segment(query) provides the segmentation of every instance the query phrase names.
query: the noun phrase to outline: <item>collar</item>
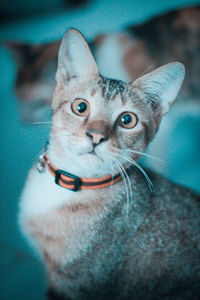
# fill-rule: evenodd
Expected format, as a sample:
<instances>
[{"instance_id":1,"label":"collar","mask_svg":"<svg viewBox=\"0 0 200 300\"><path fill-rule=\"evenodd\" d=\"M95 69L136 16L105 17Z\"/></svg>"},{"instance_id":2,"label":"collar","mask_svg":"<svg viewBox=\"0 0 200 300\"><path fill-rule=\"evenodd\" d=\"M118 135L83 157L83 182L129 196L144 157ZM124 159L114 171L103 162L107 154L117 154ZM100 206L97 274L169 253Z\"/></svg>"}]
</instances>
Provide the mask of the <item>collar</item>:
<instances>
[{"instance_id":1,"label":"collar","mask_svg":"<svg viewBox=\"0 0 200 300\"><path fill-rule=\"evenodd\" d=\"M51 162L46 152L45 148L44 147L43 154L39 157L39 161L38 170L41 172L46 165L47 169L54 178L55 176L55 183L60 186L64 188L68 189L72 191L76 191L88 189L93 189L91 190L107 187L122 180L121 174L119 172L116 176L109 175L105 177L101 178L83 178L59 169Z\"/></svg>"}]
</instances>

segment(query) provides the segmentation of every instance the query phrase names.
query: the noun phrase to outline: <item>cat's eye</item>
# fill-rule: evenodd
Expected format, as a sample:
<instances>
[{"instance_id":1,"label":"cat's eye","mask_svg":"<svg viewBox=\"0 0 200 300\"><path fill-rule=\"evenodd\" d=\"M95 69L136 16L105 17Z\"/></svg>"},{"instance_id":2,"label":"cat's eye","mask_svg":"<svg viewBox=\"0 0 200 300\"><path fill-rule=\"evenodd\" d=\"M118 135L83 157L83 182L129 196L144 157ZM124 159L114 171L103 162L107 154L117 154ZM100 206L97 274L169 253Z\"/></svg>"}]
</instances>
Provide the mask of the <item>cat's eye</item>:
<instances>
[{"instance_id":1,"label":"cat's eye","mask_svg":"<svg viewBox=\"0 0 200 300\"><path fill-rule=\"evenodd\" d=\"M117 122L120 127L130 129L136 126L137 122L137 117L134 113L130 112L122 112L124 113L120 114L117 120Z\"/></svg>"},{"instance_id":2,"label":"cat's eye","mask_svg":"<svg viewBox=\"0 0 200 300\"><path fill-rule=\"evenodd\" d=\"M71 105L72 110L76 115L81 116L88 116L90 111L90 106L88 101L84 99L78 98L76 98L72 103L72 107Z\"/></svg>"}]
</instances>

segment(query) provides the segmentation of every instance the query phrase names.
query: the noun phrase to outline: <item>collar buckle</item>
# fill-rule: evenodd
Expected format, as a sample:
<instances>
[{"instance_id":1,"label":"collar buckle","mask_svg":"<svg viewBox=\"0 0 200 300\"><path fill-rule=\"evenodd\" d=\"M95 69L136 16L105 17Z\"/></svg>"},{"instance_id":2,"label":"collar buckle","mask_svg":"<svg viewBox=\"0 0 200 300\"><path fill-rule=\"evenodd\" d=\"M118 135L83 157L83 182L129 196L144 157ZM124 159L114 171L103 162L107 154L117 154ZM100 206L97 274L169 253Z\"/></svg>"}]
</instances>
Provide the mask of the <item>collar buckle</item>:
<instances>
[{"instance_id":1,"label":"collar buckle","mask_svg":"<svg viewBox=\"0 0 200 300\"><path fill-rule=\"evenodd\" d=\"M37 165L36 166L38 171L41 173L44 171L45 165L44 158L44 154L40 154L38 160Z\"/></svg>"},{"instance_id":2,"label":"collar buckle","mask_svg":"<svg viewBox=\"0 0 200 300\"><path fill-rule=\"evenodd\" d=\"M62 170L59 169L55 171L55 183L60 186L62 185L59 184L59 180L61 177L61 175L64 175L68 177L73 179L74 188L68 188L69 190L74 191L74 192L79 190L81 183L81 181L79 177L70 173L66 172Z\"/></svg>"}]
</instances>

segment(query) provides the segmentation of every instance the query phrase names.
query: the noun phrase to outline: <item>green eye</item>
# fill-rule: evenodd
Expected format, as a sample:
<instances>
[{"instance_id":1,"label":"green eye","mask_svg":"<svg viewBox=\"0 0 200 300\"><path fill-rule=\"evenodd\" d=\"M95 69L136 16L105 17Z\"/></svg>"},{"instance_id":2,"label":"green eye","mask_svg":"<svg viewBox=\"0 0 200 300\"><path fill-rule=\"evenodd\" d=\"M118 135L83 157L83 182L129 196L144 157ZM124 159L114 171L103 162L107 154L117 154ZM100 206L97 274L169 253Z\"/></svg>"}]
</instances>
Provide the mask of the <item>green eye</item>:
<instances>
[{"instance_id":1,"label":"green eye","mask_svg":"<svg viewBox=\"0 0 200 300\"><path fill-rule=\"evenodd\" d=\"M84 99L78 98L74 100L72 104L72 110L76 115L81 116L88 116L90 111L90 106L88 101Z\"/></svg>"},{"instance_id":2,"label":"green eye","mask_svg":"<svg viewBox=\"0 0 200 300\"><path fill-rule=\"evenodd\" d=\"M137 117L134 113L130 112L122 112L124 113L120 114L117 120L120 127L129 129L135 127L137 123Z\"/></svg>"}]
</instances>

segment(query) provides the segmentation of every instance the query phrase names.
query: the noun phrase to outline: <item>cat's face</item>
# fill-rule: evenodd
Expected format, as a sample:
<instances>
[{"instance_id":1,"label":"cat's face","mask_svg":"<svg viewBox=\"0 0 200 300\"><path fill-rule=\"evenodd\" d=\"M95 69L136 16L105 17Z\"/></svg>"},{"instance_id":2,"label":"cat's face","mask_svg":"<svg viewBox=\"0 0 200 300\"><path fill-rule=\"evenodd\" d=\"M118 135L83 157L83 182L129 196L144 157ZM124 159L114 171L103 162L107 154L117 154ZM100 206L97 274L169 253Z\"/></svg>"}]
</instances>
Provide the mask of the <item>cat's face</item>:
<instances>
[{"instance_id":1,"label":"cat's face","mask_svg":"<svg viewBox=\"0 0 200 300\"><path fill-rule=\"evenodd\" d=\"M138 92L133 90L130 86L120 81L108 79L104 79L99 77L92 81L85 82L80 80L77 86L77 81L70 84L66 90L61 91L59 97L64 100L54 111L53 116L53 120L52 137L57 149L59 149L63 156L71 157L84 167L85 161L94 167L103 168L108 166L109 170L116 159L123 164L130 155L129 150L133 148L133 144L135 150L142 151L146 148L148 142L151 138L157 126L148 111L149 107L144 104ZM151 124L151 130L147 130L146 124ZM139 156L135 153L134 158Z\"/></svg>"},{"instance_id":2,"label":"cat's face","mask_svg":"<svg viewBox=\"0 0 200 300\"><path fill-rule=\"evenodd\" d=\"M59 157L71 159L82 169L87 168L98 170L101 173L111 171L113 166L127 165L131 164L130 159L137 159L139 152L143 152L146 148L156 132L162 116L168 109L170 103L174 100L184 78L184 68L182 64L178 63L173 63L165 66L138 79L134 83L127 84L121 81L103 78L99 75L98 70L91 53L86 42L79 32L73 29L68 31L64 37L59 52L57 76L57 86L54 95L52 107L53 109L53 122L50 143Z\"/></svg>"}]
</instances>

